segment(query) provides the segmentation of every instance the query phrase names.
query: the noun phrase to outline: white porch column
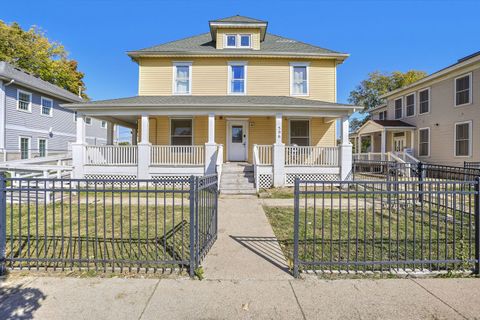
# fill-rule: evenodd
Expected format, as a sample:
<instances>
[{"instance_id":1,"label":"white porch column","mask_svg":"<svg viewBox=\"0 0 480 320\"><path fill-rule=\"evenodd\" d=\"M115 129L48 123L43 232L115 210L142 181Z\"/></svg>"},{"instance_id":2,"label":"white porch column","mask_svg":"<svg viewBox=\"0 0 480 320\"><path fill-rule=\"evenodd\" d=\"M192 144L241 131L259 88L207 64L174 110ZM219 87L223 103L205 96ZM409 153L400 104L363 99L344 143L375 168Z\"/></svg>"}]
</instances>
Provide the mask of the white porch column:
<instances>
[{"instance_id":1,"label":"white porch column","mask_svg":"<svg viewBox=\"0 0 480 320\"><path fill-rule=\"evenodd\" d=\"M138 153L137 176L138 179L150 179L149 172L150 160L151 148L151 144L149 141L149 115L141 115L141 140L137 147Z\"/></svg>"},{"instance_id":2,"label":"white porch column","mask_svg":"<svg viewBox=\"0 0 480 320\"><path fill-rule=\"evenodd\" d=\"M107 122L107 145L112 145L114 144L115 128L115 124L111 122Z\"/></svg>"},{"instance_id":3,"label":"white porch column","mask_svg":"<svg viewBox=\"0 0 480 320\"><path fill-rule=\"evenodd\" d=\"M211 112L208 116L208 140L205 144L205 159L204 163L205 169L205 174L214 174L216 171L216 157L217 145L215 142L215 114Z\"/></svg>"},{"instance_id":4,"label":"white porch column","mask_svg":"<svg viewBox=\"0 0 480 320\"><path fill-rule=\"evenodd\" d=\"M283 121L281 112L275 115L275 143L273 146L273 181L274 187L282 187L285 183L285 146L282 140L282 129Z\"/></svg>"},{"instance_id":5,"label":"white porch column","mask_svg":"<svg viewBox=\"0 0 480 320\"><path fill-rule=\"evenodd\" d=\"M386 131L384 128L381 133L381 155L382 153L381 159L384 160L385 160L386 148Z\"/></svg>"},{"instance_id":6,"label":"white porch column","mask_svg":"<svg viewBox=\"0 0 480 320\"><path fill-rule=\"evenodd\" d=\"M339 146L339 159L340 173L340 177L342 181L350 179L350 175L352 168L352 145L349 140L349 120L348 116L344 116L341 121L341 143Z\"/></svg>"},{"instance_id":7,"label":"white porch column","mask_svg":"<svg viewBox=\"0 0 480 320\"><path fill-rule=\"evenodd\" d=\"M72 155L73 173L73 177L77 179L84 179L84 168L86 160L86 137L85 116L78 113L76 120L76 141L72 145Z\"/></svg>"}]
</instances>

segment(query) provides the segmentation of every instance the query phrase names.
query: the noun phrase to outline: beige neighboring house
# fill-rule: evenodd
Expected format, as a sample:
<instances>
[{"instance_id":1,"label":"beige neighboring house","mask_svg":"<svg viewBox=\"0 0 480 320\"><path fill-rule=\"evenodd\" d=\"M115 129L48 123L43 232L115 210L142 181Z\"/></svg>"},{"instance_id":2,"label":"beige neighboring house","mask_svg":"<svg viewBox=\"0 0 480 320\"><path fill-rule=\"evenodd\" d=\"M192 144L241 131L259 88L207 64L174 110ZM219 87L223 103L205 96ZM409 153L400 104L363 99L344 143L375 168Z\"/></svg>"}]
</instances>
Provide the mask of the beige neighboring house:
<instances>
[{"instance_id":1,"label":"beige neighboring house","mask_svg":"<svg viewBox=\"0 0 480 320\"><path fill-rule=\"evenodd\" d=\"M75 177L96 179L106 177L133 179L175 177L221 173L224 162L237 163L254 172L254 182L257 187L292 185L295 177L317 180L336 180L347 177L351 170L352 150L348 135L349 116L360 107L337 103L337 68L349 55L269 33L266 21L239 16L209 21L208 31L198 35L127 53L139 67L139 87L137 96L110 100L74 103L67 106L82 116L96 117L131 128L139 134L134 146L88 146L85 142L83 121L78 122L74 157ZM336 121L341 121L341 145L336 144Z\"/></svg>"},{"instance_id":2,"label":"beige neighboring house","mask_svg":"<svg viewBox=\"0 0 480 320\"><path fill-rule=\"evenodd\" d=\"M378 107L372 111L372 119L365 124L350 136L356 146L360 144L360 139L367 139L371 141L369 150L355 151L354 157L358 159L377 159L398 158L409 162L417 160L430 163L463 166L465 162L480 162L480 51L459 60L454 64L432 74L408 86L393 91L383 96L387 104Z\"/></svg>"}]
</instances>

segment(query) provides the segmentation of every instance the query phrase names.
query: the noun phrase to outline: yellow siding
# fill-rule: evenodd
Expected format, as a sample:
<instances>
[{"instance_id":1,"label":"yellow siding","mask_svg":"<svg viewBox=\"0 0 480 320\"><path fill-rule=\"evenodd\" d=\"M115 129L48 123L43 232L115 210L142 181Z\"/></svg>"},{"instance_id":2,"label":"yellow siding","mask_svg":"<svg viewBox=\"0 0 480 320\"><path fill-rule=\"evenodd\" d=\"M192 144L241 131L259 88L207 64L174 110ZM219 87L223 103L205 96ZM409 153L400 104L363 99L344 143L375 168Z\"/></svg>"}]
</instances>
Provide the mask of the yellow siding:
<instances>
[{"instance_id":1,"label":"yellow siding","mask_svg":"<svg viewBox=\"0 0 480 320\"><path fill-rule=\"evenodd\" d=\"M290 62L304 62L309 60L279 58L275 59L261 58L222 58L212 57L210 58L198 58L186 59L192 62L192 95L227 95L228 69L228 61L247 61L247 95L290 96ZM173 62L182 59L166 58L141 58L139 62L139 95L172 95ZM332 102L336 101L336 64L334 60L311 60L309 72L310 80L310 96L304 98Z\"/></svg>"},{"instance_id":2,"label":"yellow siding","mask_svg":"<svg viewBox=\"0 0 480 320\"><path fill-rule=\"evenodd\" d=\"M261 45L260 40L260 29L256 28L217 28L216 45L216 49L224 49L225 47L224 41L225 37L225 34L251 34L252 49L259 50Z\"/></svg>"},{"instance_id":3,"label":"yellow siding","mask_svg":"<svg viewBox=\"0 0 480 320\"><path fill-rule=\"evenodd\" d=\"M248 121L249 122L248 133L248 161L252 163L253 144L264 145L272 145L275 141L275 120L273 116L271 117L250 117ZM335 121L325 122L323 118L312 118L310 121L310 126L311 144L319 146L328 147L336 145L335 126ZM158 145L170 145L170 118L165 116L150 117L150 143ZM208 140L208 118L205 116L194 117L193 128L194 126L194 145L204 145ZM227 131L227 120L222 116L217 116L215 122L215 137L216 143L224 145L224 161L226 161L226 153L227 145L226 141ZM283 131L282 140L287 146L289 143L289 119L283 118ZM138 131L141 135L141 121L138 121L139 124Z\"/></svg>"}]
</instances>

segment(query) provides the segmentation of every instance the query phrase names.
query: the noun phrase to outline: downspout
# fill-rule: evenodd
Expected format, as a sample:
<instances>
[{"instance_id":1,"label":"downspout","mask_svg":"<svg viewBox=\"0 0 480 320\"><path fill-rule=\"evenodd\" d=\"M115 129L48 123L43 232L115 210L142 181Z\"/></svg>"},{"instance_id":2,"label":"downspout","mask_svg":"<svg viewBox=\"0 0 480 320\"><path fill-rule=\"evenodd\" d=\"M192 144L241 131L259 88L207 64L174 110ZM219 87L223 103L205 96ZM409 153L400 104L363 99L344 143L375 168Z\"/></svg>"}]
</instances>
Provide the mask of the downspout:
<instances>
[{"instance_id":1,"label":"downspout","mask_svg":"<svg viewBox=\"0 0 480 320\"><path fill-rule=\"evenodd\" d=\"M2 81L0 87L3 95L2 104L2 108L3 108L2 112L2 116L3 118L0 124L2 126L0 130L1 132L2 138L2 146L1 151L3 154L3 162L6 162L7 159L6 154L6 148L5 150L6 144L6 94L6 90L5 88L9 86L15 82L15 81L16 80L12 79L7 83L5 84L4 85Z\"/></svg>"}]
</instances>

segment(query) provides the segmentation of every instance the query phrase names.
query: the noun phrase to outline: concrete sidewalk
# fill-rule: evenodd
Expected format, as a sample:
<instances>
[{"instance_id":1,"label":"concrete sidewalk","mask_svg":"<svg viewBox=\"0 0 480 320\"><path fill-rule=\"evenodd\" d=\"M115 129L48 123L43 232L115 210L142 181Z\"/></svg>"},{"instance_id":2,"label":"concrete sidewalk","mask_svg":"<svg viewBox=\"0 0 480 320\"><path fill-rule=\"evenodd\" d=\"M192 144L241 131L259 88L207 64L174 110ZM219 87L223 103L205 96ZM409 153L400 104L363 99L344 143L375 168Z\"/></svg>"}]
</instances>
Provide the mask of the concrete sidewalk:
<instances>
[{"instance_id":1,"label":"concrete sidewalk","mask_svg":"<svg viewBox=\"0 0 480 320\"><path fill-rule=\"evenodd\" d=\"M14 277L0 285L0 319L86 319L90 320L97 319L478 319L480 315L480 279L407 279L363 280L321 280L309 278L305 280L237 280L143 279L99 278Z\"/></svg>"}]
</instances>

